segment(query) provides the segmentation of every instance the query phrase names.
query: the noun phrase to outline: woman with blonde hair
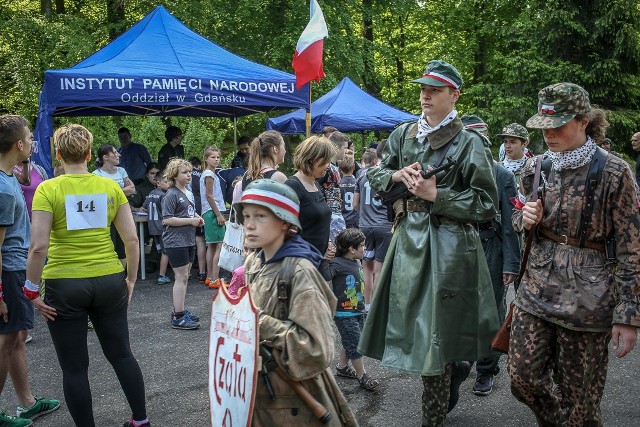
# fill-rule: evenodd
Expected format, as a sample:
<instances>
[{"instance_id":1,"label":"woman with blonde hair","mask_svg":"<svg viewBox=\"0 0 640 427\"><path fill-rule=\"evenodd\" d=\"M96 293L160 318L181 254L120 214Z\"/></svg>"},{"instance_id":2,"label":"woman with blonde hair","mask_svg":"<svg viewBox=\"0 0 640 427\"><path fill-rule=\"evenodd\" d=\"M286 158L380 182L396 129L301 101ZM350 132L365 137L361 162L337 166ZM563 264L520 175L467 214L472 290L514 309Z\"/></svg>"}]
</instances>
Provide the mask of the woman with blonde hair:
<instances>
[{"instance_id":1,"label":"woman with blonde hair","mask_svg":"<svg viewBox=\"0 0 640 427\"><path fill-rule=\"evenodd\" d=\"M300 219L302 226L302 232L301 237L315 247L321 254L325 254L329 246L329 235L331 219L331 210L326 202L320 187L315 180L324 177L336 150L334 144L326 137L314 135L303 141L296 149L294 155L294 164L297 171L285 183L295 191L300 201Z\"/></svg>"},{"instance_id":2,"label":"woman with blonde hair","mask_svg":"<svg viewBox=\"0 0 640 427\"><path fill-rule=\"evenodd\" d=\"M223 214L226 213L226 207L220 181L216 171L219 166L222 154L221 150L214 146L207 146L204 150L204 169L200 178L200 193L202 210L202 216L204 220L204 229L206 249L206 283L210 284L216 281L219 275L219 269L218 262L226 228L226 221Z\"/></svg>"},{"instance_id":3,"label":"woman with blonde hair","mask_svg":"<svg viewBox=\"0 0 640 427\"><path fill-rule=\"evenodd\" d=\"M127 312L137 277L139 250L135 226L128 202L120 186L112 180L89 173L87 163L91 158L92 134L85 128L76 124L70 124L58 129L53 136L57 159L62 162L66 174L40 183L33 198L31 244L28 254L25 293L46 320L63 374L63 386L66 402L75 424L81 426L95 426L88 375L89 359L87 341L88 319L91 320L105 356L114 369L132 412L132 416L125 426L150 426L146 413L144 383L141 370L130 348ZM126 273L115 252L110 237L110 224L114 225L123 242L126 255ZM40 296L41 279L45 280L46 293L43 301Z\"/></svg>"}]
</instances>

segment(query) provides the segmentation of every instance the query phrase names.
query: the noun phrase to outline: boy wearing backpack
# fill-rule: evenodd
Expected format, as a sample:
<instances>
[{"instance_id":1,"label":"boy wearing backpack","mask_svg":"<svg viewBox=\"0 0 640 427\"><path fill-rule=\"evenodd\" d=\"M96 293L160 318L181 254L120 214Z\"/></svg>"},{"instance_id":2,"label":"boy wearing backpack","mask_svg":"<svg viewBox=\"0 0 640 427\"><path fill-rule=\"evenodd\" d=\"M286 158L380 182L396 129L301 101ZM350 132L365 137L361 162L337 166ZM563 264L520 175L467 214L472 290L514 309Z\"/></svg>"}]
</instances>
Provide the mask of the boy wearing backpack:
<instances>
[{"instance_id":1,"label":"boy wearing backpack","mask_svg":"<svg viewBox=\"0 0 640 427\"><path fill-rule=\"evenodd\" d=\"M298 236L300 230L298 197L290 187L269 179L259 179L249 184L235 208L240 222L244 225L246 247L259 250L249 255L245 263L245 279L259 312L259 342L268 347L277 365L289 379L299 382L333 417L326 426L357 426L356 421L330 370L334 352L334 338L332 329L326 327L331 323L337 301L330 287L317 270L323 257L317 250ZM254 406L253 425L260 426L283 425L323 425L289 384L276 372L266 369L271 389L277 400L272 400L272 395L265 381L258 381Z\"/></svg>"}]
</instances>

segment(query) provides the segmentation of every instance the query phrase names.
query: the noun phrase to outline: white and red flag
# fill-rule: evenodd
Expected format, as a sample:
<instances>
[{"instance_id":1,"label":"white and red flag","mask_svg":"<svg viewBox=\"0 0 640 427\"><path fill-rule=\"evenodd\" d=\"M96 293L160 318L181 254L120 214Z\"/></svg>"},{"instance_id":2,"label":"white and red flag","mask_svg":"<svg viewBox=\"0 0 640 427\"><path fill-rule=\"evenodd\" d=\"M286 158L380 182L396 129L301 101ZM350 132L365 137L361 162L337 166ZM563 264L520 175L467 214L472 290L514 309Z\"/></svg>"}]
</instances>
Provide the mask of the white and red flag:
<instances>
[{"instance_id":1,"label":"white and red flag","mask_svg":"<svg viewBox=\"0 0 640 427\"><path fill-rule=\"evenodd\" d=\"M319 82L325 75L323 68L323 46L324 38L328 37L328 31L324 17L317 0L311 0L310 7L310 20L300 37L297 43L296 50L292 62L292 66L295 72L296 80L296 89L299 89L307 83L312 80Z\"/></svg>"}]
</instances>

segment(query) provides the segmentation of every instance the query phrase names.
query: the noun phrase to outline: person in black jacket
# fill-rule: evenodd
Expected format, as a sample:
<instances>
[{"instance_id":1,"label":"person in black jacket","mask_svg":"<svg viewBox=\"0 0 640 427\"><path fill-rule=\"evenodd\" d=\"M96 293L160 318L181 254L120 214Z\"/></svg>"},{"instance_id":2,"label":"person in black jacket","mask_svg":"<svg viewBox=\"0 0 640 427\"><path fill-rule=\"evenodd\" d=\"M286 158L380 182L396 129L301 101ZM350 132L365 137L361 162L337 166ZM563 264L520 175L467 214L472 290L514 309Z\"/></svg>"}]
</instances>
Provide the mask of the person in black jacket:
<instances>
[{"instance_id":1,"label":"person in black jacket","mask_svg":"<svg viewBox=\"0 0 640 427\"><path fill-rule=\"evenodd\" d=\"M251 142L251 138L245 136L241 136L237 142L238 152L234 157L231 162L231 168L247 168L249 157L249 149Z\"/></svg>"},{"instance_id":2,"label":"person in black jacket","mask_svg":"<svg viewBox=\"0 0 640 427\"><path fill-rule=\"evenodd\" d=\"M181 129L175 126L169 126L165 132L165 138L167 142L160 150L158 154L158 162L160 171L165 169L170 159L175 157L184 158L184 146L181 144L183 136Z\"/></svg>"}]
</instances>

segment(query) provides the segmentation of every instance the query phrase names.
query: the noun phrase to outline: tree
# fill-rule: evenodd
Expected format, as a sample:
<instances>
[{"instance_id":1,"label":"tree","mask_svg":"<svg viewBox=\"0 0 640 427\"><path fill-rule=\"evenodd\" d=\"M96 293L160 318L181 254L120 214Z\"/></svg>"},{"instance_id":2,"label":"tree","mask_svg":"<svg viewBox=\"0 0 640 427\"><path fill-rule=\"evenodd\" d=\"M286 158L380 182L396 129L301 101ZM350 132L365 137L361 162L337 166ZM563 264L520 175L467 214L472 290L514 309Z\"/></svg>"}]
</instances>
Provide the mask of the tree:
<instances>
[{"instance_id":1,"label":"tree","mask_svg":"<svg viewBox=\"0 0 640 427\"><path fill-rule=\"evenodd\" d=\"M637 27L640 17L639 0L478 0L441 2L418 0L319 0L329 28L329 38L325 42L325 79L313 86L313 99L327 92L346 76L386 102L408 111L419 112L417 87L408 81L421 76L428 59L443 59L455 65L464 77L463 95L457 105L460 114L475 112L489 122L491 133L496 133L508 122L524 123L536 110L538 92L543 86L560 81L571 81L581 85L590 92L593 104L607 109L612 126L609 131L616 151L625 151L626 145L621 145L640 125L640 37ZM0 60L5 66L0 69L0 111L22 114L32 119L36 117L38 96L45 69L70 67L105 45L150 12L158 0L13 0L0 3ZM164 0L165 7L190 27L223 47L248 59L289 72L296 43L309 19L308 1L278 0L209 0L194 2ZM124 124L140 132L136 137L150 143L161 140L162 128L171 122L191 131L184 134L195 154L200 151L199 143L225 143L233 151L233 126L227 119L108 117L104 118L73 118L91 126L97 141L117 142L113 130ZM257 114L239 120L239 133L254 136L264 129L265 114ZM534 141L541 142L541 134L534 132ZM68 119L56 119L56 125Z\"/></svg>"}]
</instances>

